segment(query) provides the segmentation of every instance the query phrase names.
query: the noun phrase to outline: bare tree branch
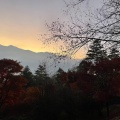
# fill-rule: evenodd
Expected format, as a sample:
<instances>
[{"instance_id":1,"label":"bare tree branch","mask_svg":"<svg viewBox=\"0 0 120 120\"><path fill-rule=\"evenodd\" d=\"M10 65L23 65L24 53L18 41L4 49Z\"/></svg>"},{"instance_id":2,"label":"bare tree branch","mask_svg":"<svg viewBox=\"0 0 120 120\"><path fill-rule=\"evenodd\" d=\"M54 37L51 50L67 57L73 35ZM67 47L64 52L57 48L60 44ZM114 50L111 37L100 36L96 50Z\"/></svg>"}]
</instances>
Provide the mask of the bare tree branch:
<instances>
[{"instance_id":1,"label":"bare tree branch","mask_svg":"<svg viewBox=\"0 0 120 120\"><path fill-rule=\"evenodd\" d=\"M65 50L64 53L73 54L79 50L79 49L87 44L92 41L97 40L103 41L106 46L109 42L110 43L108 47L106 47L106 49L110 49L112 47L117 44L120 44L120 1L118 0L107 0L99 11L97 19L98 20L92 23L94 24L88 23L87 24L80 22L82 21L78 21L77 23L72 22L74 21L74 18L72 18L72 21L70 25L64 24L64 23L62 24L58 21L52 23L51 26L48 26L52 36L49 40L57 42L61 41L65 44L66 48L66 52ZM77 5L82 4L83 1L86 1L84 0L74 0L72 3L73 7L75 7Z\"/></svg>"}]
</instances>

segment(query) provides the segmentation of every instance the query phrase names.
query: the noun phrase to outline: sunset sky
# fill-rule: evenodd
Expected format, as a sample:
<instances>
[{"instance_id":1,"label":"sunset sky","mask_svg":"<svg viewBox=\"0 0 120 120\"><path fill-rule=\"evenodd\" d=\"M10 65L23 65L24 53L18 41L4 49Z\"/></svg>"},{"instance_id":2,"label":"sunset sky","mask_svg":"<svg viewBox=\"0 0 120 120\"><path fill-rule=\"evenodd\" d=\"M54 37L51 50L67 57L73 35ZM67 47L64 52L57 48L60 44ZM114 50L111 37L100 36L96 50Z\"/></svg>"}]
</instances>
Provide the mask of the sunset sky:
<instances>
[{"instance_id":1,"label":"sunset sky","mask_svg":"<svg viewBox=\"0 0 120 120\"><path fill-rule=\"evenodd\" d=\"M65 8L65 2L64 4L63 0L0 0L0 44L3 45L7 46L9 45L13 45L23 49L26 49L37 52L46 52L44 51L52 52L56 52L58 51L56 45L52 45L52 44L48 46L43 45L41 41L40 40L40 34L46 33L47 32L47 28L45 26L45 22L50 23L58 18L62 19L63 22L65 18L65 15L63 11ZM83 51L78 57L83 57L84 55ZM94 1L96 0L92 0Z\"/></svg>"}]
</instances>

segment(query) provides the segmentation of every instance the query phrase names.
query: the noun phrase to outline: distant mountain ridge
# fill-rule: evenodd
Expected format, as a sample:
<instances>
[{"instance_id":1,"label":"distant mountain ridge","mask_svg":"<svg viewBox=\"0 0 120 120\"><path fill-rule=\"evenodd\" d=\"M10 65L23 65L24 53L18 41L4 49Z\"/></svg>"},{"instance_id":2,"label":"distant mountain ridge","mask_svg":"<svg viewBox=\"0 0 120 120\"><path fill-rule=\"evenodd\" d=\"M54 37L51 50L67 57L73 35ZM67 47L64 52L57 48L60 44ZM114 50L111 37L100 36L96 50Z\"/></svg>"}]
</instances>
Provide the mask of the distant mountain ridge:
<instances>
[{"instance_id":1,"label":"distant mountain ridge","mask_svg":"<svg viewBox=\"0 0 120 120\"><path fill-rule=\"evenodd\" d=\"M55 62L55 54L47 52L38 52L38 53L28 50L24 50L11 45L10 46L6 46L0 45L0 59L7 58L7 59L11 59L19 61L24 67L28 65L33 73L34 73L34 72L38 67L38 65L45 63L46 63L47 70L48 74L54 74L59 68L59 67L63 69L64 71L68 71L67 70L79 65L79 64L81 60L72 59L68 58L65 58L65 60L59 60L59 64L56 60Z\"/></svg>"}]
</instances>

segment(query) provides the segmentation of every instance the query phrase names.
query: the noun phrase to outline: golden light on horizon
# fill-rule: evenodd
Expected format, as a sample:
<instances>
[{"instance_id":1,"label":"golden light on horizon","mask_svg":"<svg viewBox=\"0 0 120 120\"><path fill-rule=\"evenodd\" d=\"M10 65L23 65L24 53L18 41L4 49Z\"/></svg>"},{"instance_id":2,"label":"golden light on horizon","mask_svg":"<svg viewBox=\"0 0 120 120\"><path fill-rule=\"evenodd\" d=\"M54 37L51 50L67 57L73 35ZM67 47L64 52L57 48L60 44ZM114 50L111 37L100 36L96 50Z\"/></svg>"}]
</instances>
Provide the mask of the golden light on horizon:
<instances>
[{"instance_id":1,"label":"golden light on horizon","mask_svg":"<svg viewBox=\"0 0 120 120\"><path fill-rule=\"evenodd\" d=\"M53 7L53 5L50 1L51 5L51 7L49 3L47 5L49 9L45 9L47 8L42 6L44 5L40 3L43 1L36 0L38 1L33 0L29 1L30 0L22 1L18 0L14 0L14 2L8 1L4 0L6 1L0 1L0 11L1 17L0 28L0 44L6 46L12 45L22 49L34 51L32 52L47 52L58 53L62 51L59 48L59 44L57 43L47 44L43 44L41 40L43 39L41 38L40 38L39 34L43 34L47 32L45 25L45 22L51 23L53 21L57 19L55 18L61 17L62 19L64 18L62 15L61 7L63 7L64 2L59 1L60 3L58 4L56 0L54 0L54 3L55 7ZM77 54L73 55L73 58L84 58L84 52L82 51ZM46 7L46 2L44 4Z\"/></svg>"},{"instance_id":2,"label":"golden light on horizon","mask_svg":"<svg viewBox=\"0 0 120 120\"><path fill-rule=\"evenodd\" d=\"M46 45L48 44L44 44L39 40L35 40L33 41L32 39L30 40L31 39L27 40L23 40L22 42L19 40L15 40L5 37L7 38L3 37L0 37L1 41L1 45L6 46L12 45L21 49L28 50L35 52L46 52L57 53L61 52L59 46L58 48L57 43ZM72 54L72 58L78 59L82 59L85 58L85 52L83 48L82 50L81 50L77 53L73 55Z\"/></svg>"},{"instance_id":3,"label":"golden light on horizon","mask_svg":"<svg viewBox=\"0 0 120 120\"><path fill-rule=\"evenodd\" d=\"M30 50L34 52L52 52L53 50L54 49L50 49L54 47L52 45L48 46L43 44L42 42L38 40L37 42L35 39L33 43L33 40L25 40L21 42L22 41L12 40L11 39L7 40L6 38L2 38L2 40L0 36L1 41L1 45L7 46L12 45L19 48L26 50Z\"/></svg>"}]
</instances>

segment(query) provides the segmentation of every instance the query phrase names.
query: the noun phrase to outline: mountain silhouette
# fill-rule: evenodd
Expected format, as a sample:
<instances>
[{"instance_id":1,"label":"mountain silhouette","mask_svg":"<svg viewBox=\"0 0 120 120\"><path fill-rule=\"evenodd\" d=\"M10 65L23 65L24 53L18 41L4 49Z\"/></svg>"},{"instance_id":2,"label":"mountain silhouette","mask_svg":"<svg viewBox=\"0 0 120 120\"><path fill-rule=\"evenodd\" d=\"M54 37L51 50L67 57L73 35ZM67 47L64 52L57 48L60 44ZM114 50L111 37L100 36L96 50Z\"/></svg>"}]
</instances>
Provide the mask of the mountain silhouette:
<instances>
[{"instance_id":1,"label":"mountain silhouette","mask_svg":"<svg viewBox=\"0 0 120 120\"><path fill-rule=\"evenodd\" d=\"M45 63L46 65L47 70L48 74L52 74L51 75L55 73L59 68L59 67L63 69L64 71L68 71L68 69L70 69L76 66L78 66L78 64L79 64L81 60L79 58L79 60L67 58L63 59L59 60L61 59L56 59L56 55L52 53L46 52L38 52L38 53L28 50L24 50L11 45L10 46L6 46L0 45L0 59L3 59L4 58L16 60L22 64L20 65L26 66L28 65L33 73L34 73L34 72L38 67L38 65L43 64Z\"/></svg>"}]
</instances>

